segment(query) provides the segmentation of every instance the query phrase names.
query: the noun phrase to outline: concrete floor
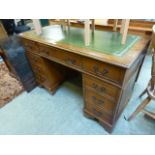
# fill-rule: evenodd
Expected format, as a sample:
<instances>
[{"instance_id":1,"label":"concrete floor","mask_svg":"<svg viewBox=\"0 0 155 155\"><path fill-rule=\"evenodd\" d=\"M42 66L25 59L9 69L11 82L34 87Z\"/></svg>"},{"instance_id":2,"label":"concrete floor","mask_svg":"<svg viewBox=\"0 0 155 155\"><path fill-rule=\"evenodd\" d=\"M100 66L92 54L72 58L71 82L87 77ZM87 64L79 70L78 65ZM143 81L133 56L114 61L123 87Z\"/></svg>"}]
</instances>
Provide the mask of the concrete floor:
<instances>
[{"instance_id":1,"label":"concrete floor","mask_svg":"<svg viewBox=\"0 0 155 155\"><path fill-rule=\"evenodd\" d=\"M24 92L0 110L0 134L81 134L79 135L86 134L102 134L100 135L109 134L95 121L84 117L82 110L84 104L82 96L82 89L69 82L65 82L59 89L54 96L50 95L45 89L37 87L30 93ZM135 86L133 94L131 100L119 119L112 134L155 134L155 121L147 118L141 113L133 120L129 122L124 119L124 117L128 118L128 117L135 109L142 100L137 98L138 96L146 86L148 81L150 78L151 56L147 56L144 64L139 78ZM155 104L154 102L147 107L154 110Z\"/></svg>"}]
</instances>

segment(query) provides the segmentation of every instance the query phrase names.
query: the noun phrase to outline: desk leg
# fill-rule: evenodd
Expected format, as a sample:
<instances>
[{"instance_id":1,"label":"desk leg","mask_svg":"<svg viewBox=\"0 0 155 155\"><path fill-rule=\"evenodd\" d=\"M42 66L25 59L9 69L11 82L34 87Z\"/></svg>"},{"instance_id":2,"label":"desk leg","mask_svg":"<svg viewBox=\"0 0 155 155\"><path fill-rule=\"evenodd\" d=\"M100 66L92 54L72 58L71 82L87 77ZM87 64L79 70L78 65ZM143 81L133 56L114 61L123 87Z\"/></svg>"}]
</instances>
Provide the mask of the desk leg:
<instances>
[{"instance_id":1,"label":"desk leg","mask_svg":"<svg viewBox=\"0 0 155 155\"><path fill-rule=\"evenodd\" d=\"M118 19L114 19L114 22L113 31L117 31L117 29Z\"/></svg>"}]
</instances>

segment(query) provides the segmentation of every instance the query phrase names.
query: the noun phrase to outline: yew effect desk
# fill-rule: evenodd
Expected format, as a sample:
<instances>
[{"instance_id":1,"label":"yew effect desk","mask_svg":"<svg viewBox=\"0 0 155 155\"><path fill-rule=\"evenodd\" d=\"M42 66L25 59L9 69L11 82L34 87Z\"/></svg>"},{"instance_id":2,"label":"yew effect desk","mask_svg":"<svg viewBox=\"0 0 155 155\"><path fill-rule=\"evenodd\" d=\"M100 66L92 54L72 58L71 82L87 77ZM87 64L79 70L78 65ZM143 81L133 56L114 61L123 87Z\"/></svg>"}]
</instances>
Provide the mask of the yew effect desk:
<instances>
[{"instance_id":1,"label":"yew effect desk","mask_svg":"<svg viewBox=\"0 0 155 155\"><path fill-rule=\"evenodd\" d=\"M55 92L57 88L64 79L65 73L64 66L71 68L82 73L83 85L83 94L85 103L84 106L84 111L85 115L91 118L95 118L107 131L111 132L119 117L121 113L127 104L131 96L135 82L138 76L149 42L149 36L143 36L129 35L127 36L126 45L121 45L121 37L120 33L116 32L111 32L95 30L90 45L86 47L84 46L83 35L83 29L70 27L65 33L59 25L52 26L44 27L41 35L36 35L34 31L26 32L20 35L21 39L26 50L26 53L30 62L35 76L38 83L46 88L53 93Z\"/></svg>"}]
</instances>

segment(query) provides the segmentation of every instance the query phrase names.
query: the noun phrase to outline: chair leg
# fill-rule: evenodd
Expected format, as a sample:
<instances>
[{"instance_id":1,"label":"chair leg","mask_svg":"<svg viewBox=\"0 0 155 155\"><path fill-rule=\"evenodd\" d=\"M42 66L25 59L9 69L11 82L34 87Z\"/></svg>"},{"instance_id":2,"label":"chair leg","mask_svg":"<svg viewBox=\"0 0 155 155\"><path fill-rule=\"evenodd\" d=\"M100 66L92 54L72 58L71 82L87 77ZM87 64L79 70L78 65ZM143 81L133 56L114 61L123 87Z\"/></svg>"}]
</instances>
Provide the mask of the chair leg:
<instances>
[{"instance_id":1,"label":"chair leg","mask_svg":"<svg viewBox=\"0 0 155 155\"><path fill-rule=\"evenodd\" d=\"M121 43L123 46L126 42L128 30L129 25L130 21L131 20L128 19L124 20L123 24L124 23L122 31L122 38Z\"/></svg>"},{"instance_id":2,"label":"chair leg","mask_svg":"<svg viewBox=\"0 0 155 155\"><path fill-rule=\"evenodd\" d=\"M147 89L145 89L139 96L140 99L147 91Z\"/></svg>"},{"instance_id":3,"label":"chair leg","mask_svg":"<svg viewBox=\"0 0 155 155\"><path fill-rule=\"evenodd\" d=\"M137 114L143 110L146 105L150 102L151 98L149 97L147 97L137 108L135 111L136 112L132 112L134 113L128 118L128 122L129 121L134 118Z\"/></svg>"},{"instance_id":4,"label":"chair leg","mask_svg":"<svg viewBox=\"0 0 155 155\"><path fill-rule=\"evenodd\" d=\"M92 25L91 23L92 28L91 26L92 30L93 35L94 34L95 28L95 19L92 19Z\"/></svg>"},{"instance_id":5,"label":"chair leg","mask_svg":"<svg viewBox=\"0 0 155 155\"><path fill-rule=\"evenodd\" d=\"M85 22L84 26L85 24L84 29L84 36L85 46L89 46L90 44L90 20L88 19L87 18Z\"/></svg>"},{"instance_id":6,"label":"chair leg","mask_svg":"<svg viewBox=\"0 0 155 155\"><path fill-rule=\"evenodd\" d=\"M42 32L42 27L39 19L35 19L31 20L33 21L34 28L37 35L40 35Z\"/></svg>"},{"instance_id":7,"label":"chair leg","mask_svg":"<svg viewBox=\"0 0 155 155\"><path fill-rule=\"evenodd\" d=\"M114 19L113 31L117 31L117 29L118 19Z\"/></svg>"},{"instance_id":8,"label":"chair leg","mask_svg":"<svg viewBox=\"0 0 155 155\"><path fill-rule=\"evenodd\" d=\"M122 19L120 30L121 35L122 34L124 30L125 20L126 19Z\"/></svg>"}]
</instances>

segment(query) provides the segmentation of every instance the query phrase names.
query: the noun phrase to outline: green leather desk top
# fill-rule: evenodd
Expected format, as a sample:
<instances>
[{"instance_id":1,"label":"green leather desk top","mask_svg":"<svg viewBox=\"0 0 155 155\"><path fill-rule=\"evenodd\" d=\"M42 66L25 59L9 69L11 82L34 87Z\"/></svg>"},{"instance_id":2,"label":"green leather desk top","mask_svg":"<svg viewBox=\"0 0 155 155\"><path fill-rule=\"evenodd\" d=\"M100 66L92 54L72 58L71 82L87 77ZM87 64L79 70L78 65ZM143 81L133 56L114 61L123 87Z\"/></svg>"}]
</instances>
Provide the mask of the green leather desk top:
<instances>
[{"instance_id":1,"label":"green leather desk top","mask_svg":"<svg viewBox=\"0 0 155 155\"><path fill-rule=\"evenodd\" d=\"M53 42L59 43L63 43L79 47L86 48L98 52L112 55L121 56L129 50L136 42L141 37L137 36L128 34L127 38L126 43L125 45L121 45L121 34L118 32L103 31L99 30L95 30L94 35L91 32L91 41L89 46L85 46L84 43L84 29L80 28L69 27L71 28L66 30L68 31L63 31L61 27L59 26L53 26L52 31L51 29L50 34L45 31L41 34L41 36L53 40Z\"/></svg>"}]
</instances>

